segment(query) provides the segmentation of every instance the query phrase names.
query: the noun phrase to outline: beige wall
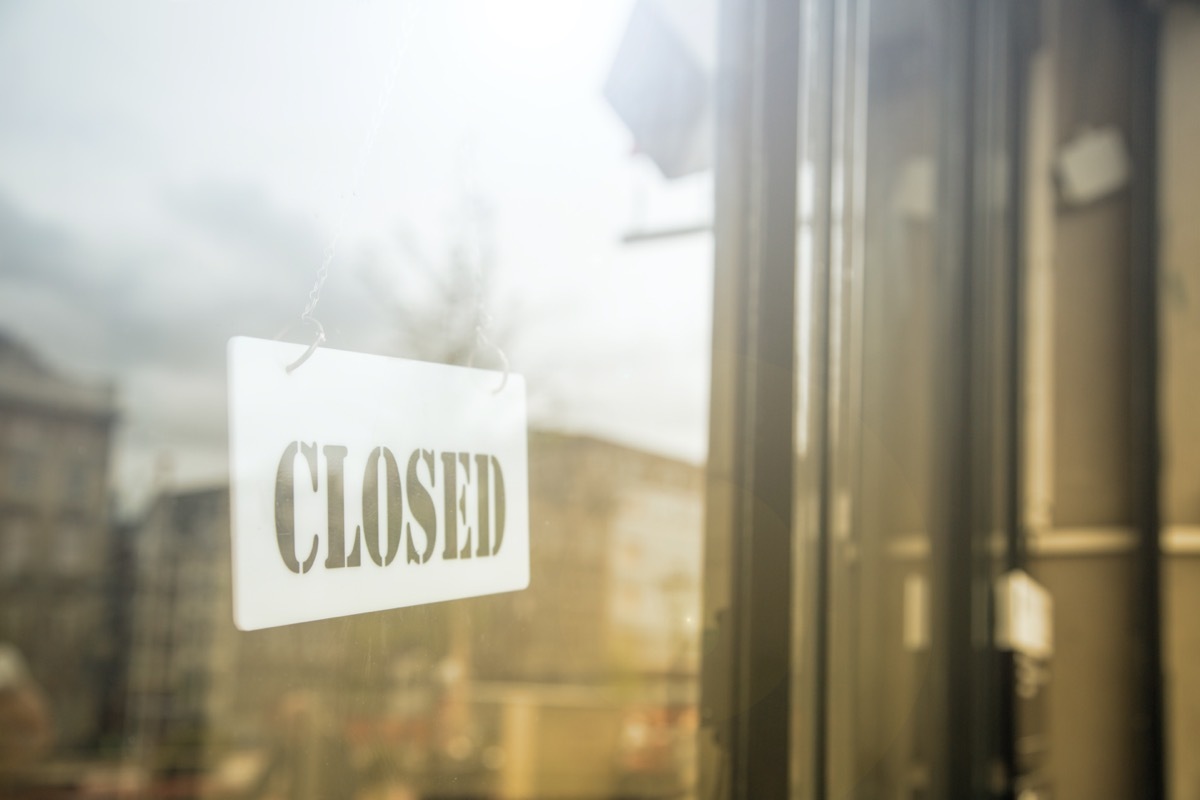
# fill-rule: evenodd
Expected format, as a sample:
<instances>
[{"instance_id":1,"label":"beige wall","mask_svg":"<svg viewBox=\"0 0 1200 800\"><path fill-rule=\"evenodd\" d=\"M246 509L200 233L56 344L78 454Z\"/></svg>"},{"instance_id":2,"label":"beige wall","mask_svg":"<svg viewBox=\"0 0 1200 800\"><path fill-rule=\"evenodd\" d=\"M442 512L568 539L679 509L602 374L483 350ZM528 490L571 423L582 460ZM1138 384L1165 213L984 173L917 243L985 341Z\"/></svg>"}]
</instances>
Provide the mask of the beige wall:
<instances>
[{"instance_id":1,"label":"beige wall","mask_svg":"<svg viewBox=\"0 0 1200 800\"><path fill-rule=\"evenodd\" d=\"M1200 86L1200 8L1178 6L1167 14L1163 40L1160 203L1162 276L1160 290L1163 356L1164 509L1166 524L1200 525Z\"/></svg>"},{"instance_id":2,"label":"beige wall","mask_svg":"<svg viewBox=\"0 0 1200 800\"><path fill-rule=\"evenodd\" d=\"M1043 343L1052 366L1032 402L1049 404L1049 428L1027 443L1029 457L1045 459L1040 470L1049 480L1040 490L1048 502L1034 523L1045 536L1099 529L1102 538L1131 524L1129 339L1130 207L1127 189L1085 207L1069 208L1059 202L1052 163L1061 149L1086 126L1116 125L1128 139L1129 10L1124 4L1074 0L1047 4L1046 68L1041 103L1030 111L1043 116L1029 126L1042 141L1031 142L1031 190L1046 192L1053 200L1033 212L1044 216L1029 228L1045 239L1034 246L1046 259L1049 319ZM1029 569L1053 594L1056 646L1048 695L1049 777L1056 798L1098 800L1136 797L1135 730L1134 554L1131 547L1117 547L1106 555L1034 555Z\"/></svg>"},{"instance_id":3,"label":"beige wall","mask_svg":"<svg viewBox=\"0 0 1200 800\"><path fill-rule=\"evenodd\" d=\"M1127 524L1130 520L1128 431L1130 410L1128 346L1129 232L1129 192L1123 191L1080 209L1058 206L1055 216L1053 263L1056 299L1054 337L1055 388L1054 393L1055 470L1054 527ZM1060 0L1061 15L1050 39L1056 55L1056 151L1071 140L1084 126L1117 125L1127 137L1129 16L1123 4L1085 0ZM1053 174L1041 174L1040 179L1054 181Z\"/></svg>"},{"instance_id":4,"label":"beige wall","mask_svg":"<svg viewBox=\"0 0 1200 800\"><path fill-rule=\"evenodd\" d=\"M1164 569L1165 596L1164 609L1167 621L1165 668L1167 674L1166 695L1168 722L1168 784L1173 800L1195 800L1200 797L1200 760L1196 755L1200 747L1200 625L1197 621L1197 612L1200 607L1200 557L1177 557L1169 560Z\"/></svg>"},{"instance_id":5,"label":"beige wall","mask_svg":"<svg viewBox=\"0 0 1200 800\"><path fill-rule=\"evenodd\" d=\"M1140 796L1133 782L1136 776L1132 720L1135 714L1132 621L1135 578L1132 560L1125 554L1101 556L1043 557L1036 562L1037 577L1052 591L1055 604L1055 652L1052 666L1047 725L1051 739L1049 769L1056 798L1063 800L1126 800Z\"/></svg>"},{"instance_id":6,"label":"beige wall","mask_svg":"<svg viewBox=\"0 0 1200 800\"><path fill-rule=\"evenodd\" d=\"M1130 526L1128 296L1130 274L1128 196L1123 193L1083 209L1054 208L1048 228L1052 266L1052 383L1044 398L1052 407L1049 532L1084 534L1107 545L1107 555L1056 554L1035 557L1030 569L1054 594L1057 639L1050 698L1051 773L1057 798L1121 798L1138 796L1133 777L1136 654L1132 614L1135 592ZM1200 9L1175 5L1164 14L1160 145L1162 365L1163 518L1174 534L1200 524L1200 151ZM1076 132L1081 121L1124 124L1122 109L1128 107L1129 25L1119 4L1061 0L1047 44L1055 64L1052 92L1056 150ZM1200 557L1176 552L1165 557L1164 592L1170 785L1177 800L1200 798L1200 767L1192 756L1200 746L1200 629L1193 620L1200 605ZM1044 169L1034 180L1050 180Z\"/></svg>"},{"instance_id":7,"label":"beige wall","mask_svg":"<svg viewBox=\"0 0 1200 800\"><path fill-rule=\"evenodd\" d=\"M1160 204L1162 274L1160 287L1163 383L1162 426L1164 444L1163 503L1165 524L1177 526L1200 526L1200 150L1200 90L1200 8L1177 6L1167 13L1163 40ZM1200 747L1200 625L1195 617L1200 606L1200 557L1177 555L1169 557L1164 572L1168 733L1169 785L1176 800L1200 799L1200 764L1194 756Z\"/></svg>"}]
</instances>

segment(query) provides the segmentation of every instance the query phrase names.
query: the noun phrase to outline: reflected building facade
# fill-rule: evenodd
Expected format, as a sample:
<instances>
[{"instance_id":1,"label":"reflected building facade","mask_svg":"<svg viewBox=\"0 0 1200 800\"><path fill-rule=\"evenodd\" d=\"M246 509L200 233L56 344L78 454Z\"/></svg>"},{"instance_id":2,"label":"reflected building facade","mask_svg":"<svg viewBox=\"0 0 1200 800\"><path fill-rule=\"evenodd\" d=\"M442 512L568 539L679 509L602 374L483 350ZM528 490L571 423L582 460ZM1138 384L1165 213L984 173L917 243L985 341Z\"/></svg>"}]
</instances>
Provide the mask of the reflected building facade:
<instances>
[{"instance_id":1,"label":"reflected building facade","mask_svg":"<svg viewBox=\"0 0 1200 800\"><path fill-rule=\"evenodd\" d=\"M131 641L128 669L127 727L143 762L164 773L199 772L209 761L210 728L230 718L235 634L232 623L228 536L228 490L212 489L200 491L165 493L156 498L142 521L132 529L134 572Z\"/></svg>"},{"instance_id":2,"label":"reflected building facade","mask_svg":"<svg viewBox=\"0 0 1200 800\"><path fill-rule=\"evenodd\" d=\"M536 431L530 433L531 585L526 591L248 632L232 626L228 489L164 492L132 532L136 569L127 722L143 763L161 779L190 774L210 785L238 758L250 780L286 792L287 764L298 724L310 739L345 742L346 758L313 767L344 772L353 764L354 782L404 785L424 793L452 786L499 796L582 796L606 785L613 789L676 781L690 763L694 723L686 714L695 704L703 472L699 467L593 438ZM320 775L305 778L305 787L328 783Z\"/></svg>"},{"instance_id":3,"label":"reflected building facade","mask_svg":"<svg viewBox=\"0 0 1200 800\"><path fill-rule=\"evenodd\" d=\"M73 380L54 371L20 341L0 332L0 640L20 651L32 677L50 700L51 722L59 749L68 751L94 745L121 654L109 630L114 570L114 535L109 511L108 480L110 446L116 413L113 388Z\"/></svg>"}]
</instances>

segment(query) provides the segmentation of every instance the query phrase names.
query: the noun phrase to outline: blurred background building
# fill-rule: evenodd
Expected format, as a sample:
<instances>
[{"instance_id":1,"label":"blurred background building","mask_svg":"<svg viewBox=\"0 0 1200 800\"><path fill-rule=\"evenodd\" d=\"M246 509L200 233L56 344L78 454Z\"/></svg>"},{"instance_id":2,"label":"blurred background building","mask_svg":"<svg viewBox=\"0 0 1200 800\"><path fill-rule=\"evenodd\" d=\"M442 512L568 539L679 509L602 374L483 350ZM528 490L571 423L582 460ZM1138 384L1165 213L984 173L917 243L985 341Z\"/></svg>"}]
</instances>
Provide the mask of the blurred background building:
<instances>
[{"instance_id":1,"label":"blurred background building","mask_svg":"<svg viewBox=\"0 0 1200 800\"><path fill-rule=\"evenodd\" d=\"M501 797L594 797L597 791L683 791L693 766L696 722L702 471L696 466L591 437L536 431L530 433L531 583L527 591L383 613L384 626L372 615L243 633L232 627L228 490L164 491L131 532L135 567L126 724L135 751L160 782L215 794L231 789L219 780L241 763L245 787L277 780L280 725L314 725L348 746L346 776L430 792L457 790Z\"/></svg>"},{"instance_id":2,"label":"blurred background building","mask_svg":"<svg viewBox=\"0 0 1200 800\"><path fill-rule=\"evenodd\" d=\"M136 750L157 771L168 774L198 774L213 763L212 740L218 725L234 719L234 687L238 681L236 635L232 623L228 493L226 489L165 493L156 498L142 520L130 528L134 568L128 591L132 634L126 655L127 683L125 729Z\"/></svg>"},{"instance_id":3,"label":"blurred background building","mask_svg":"<svg viewBox=\"0 0 1200 800\"><path fill-rule=\"evenodd\" d=\"M56 742L68 751L96 746L108 697L113 693L114 663L121 657L120 645L110 634L111 587L121 579L115 563L109 488L110 445L116 410L113 388L72 379L49 368L32 349L6 332L0 332L0 641L14 646L24 657L33 680L42 687L49 700Z\"/></svg>"}]
</instances>

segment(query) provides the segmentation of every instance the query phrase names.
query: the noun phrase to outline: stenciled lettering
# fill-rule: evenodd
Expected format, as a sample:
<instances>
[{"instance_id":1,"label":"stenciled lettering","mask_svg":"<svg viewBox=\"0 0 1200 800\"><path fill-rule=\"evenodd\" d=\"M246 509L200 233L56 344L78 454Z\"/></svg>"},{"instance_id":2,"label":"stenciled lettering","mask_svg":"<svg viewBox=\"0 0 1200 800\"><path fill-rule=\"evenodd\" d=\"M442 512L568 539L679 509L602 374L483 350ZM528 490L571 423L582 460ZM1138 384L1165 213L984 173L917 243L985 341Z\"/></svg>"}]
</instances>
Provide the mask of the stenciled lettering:
<instances>
[{"instance_id":1,"label":"stenciled lettering","mask_svg":"<svg viewBox=\"0 0 1200 800\"><path fill-rule=\"evenodd\" d=\"M368 553L377 565L386 566L393 561L398 550L402 521L401 486L398 467L394 456L390 450L384 447L377 447L370 454L364 474L363 493L363 523ZM385 491L387 522L387 555L381 557L379 542L379 466L382 457L385 467Z\"/></svg>"},{"instance_id":2,"label":"stenciled lettering","mask_svg":"<svg viewBox=\"0 0 1200 800\"><path fill-rule=\"evenodd\" d=\"M486 558L490 553L490 525L489 514L490 510L488 464L488 456L478 454L475 458L477 467L477 475L478 543L477 556Z\"/></svg>"},{"instance_id":3,"label":"stenciled lettering","mask_svg":"<svg viewBox=\"0 0 1200 800\"><path fill-rule=\"evenodd\" d=\"M420 461L424 461L429 477L429 489L435 488L435 471L434 452L426 450L415 450L408 461L407 477L408 506L414 518L425 534L425 546L422 551L418 551L413 542L412 522L407 524L407 563L426 563L432 556L436 542L437 526L437 518L434 503L429 491L421 482L417 470Z\"/></svg>"},{"instance_id":4,"label":"stenciled lettering","mask_svg":"<svg viewBox=\"0 0 1200 800\"><path fill-rule=\"evenodd\" d=\"M478 511L478 539L477 556L482 557L498 553L503 539L505 516L505 497L503 476L498 460L493 456L481 454L475 456ZM495 518L495 540L491 538L492 527L491 522L492 476L494 476L496 513Z\"/></svg>"},{"instance_id":5,"label":"stenciled lettering","mask_svg":"<svg viewBox=\"0 0 1200 800\"><path fill-rule=\"evenodd\" d=\"M353 547L348 558L345 554L344 470L343 465L348 448L337 445L325 445L322 450L326 460L328 552L325 562L326 568L356 567L360 565L361 558L359 530L356 526Z\"/></svg>"},{"instance_id":6,"label":"stenciled lettering","mask_svg":"<svg viewBox=\"0 0 1200 800\"><path fill-rule=\"evenodd\" d=\"M402 481L400 465L391 449L377 446L366 456L361 495L362 524L353 526L353 539L347 552L345 487L347 459L353 456L344 445L292 442L285 448L278 465L275 490L276 543L283 562L292 573L305 574L312 569L319 550L320 535L315 533L307 555L301 563L296 551L295 462L300 455L305 459L313 491L318 492L318 451L324 456L326 515L325 569L361 568L363 539L370 559L377 567L391 566L399 551L401 538L406 539L406 564L427 564L436 552L439 533L443 536L441 559L454 561L498 555L503 544L506 512L505 483L500 461L494 455L416 449L410 453ZM434 491L440 464L442 484L440 518ZM474 527L471 523L469 494L475 499ZM407 497L408 519L404 516Z\"/></svg>"},{"instance_id":7,"label":"stenciled lettering","mask_svg":"<svg viewBox=\"0 0 1200 800\"><path fill-rule=\"evenodd\" d=\"M294 573L303 574L310 570L316 557L318 548L318 536L314 534L311 548L308 556L302 565L298 560L295 549L295 526L294 463L298 452L303 454L309 466L313 491L317 491L317 445L292 442L284 451L278 467L275 490L276 538L279 551L285 565Z\"/></svg>"},{"instance_id":8,"label":"stenciled lettering","mask_svg":"<svg viewBox=\"0 0 1200 800\"><path fill-rule=\"evenodd\" d=\"M458 460L463 481L458 498L458 511L457 518L465 522L467 518L466 501L467 489L470 482L470 472L471 466L470 455L466 453L458 453ZM472 528L464 524L463 546L459 552L459 558L467 559L472 557L471 548Z\"/></svg>"},{"instance_id":9,"label":"stenciled lettering","mask_svg":"<svg viewBox=\"0 0 1200 800\"><path fill-rule=\"evenodd\" d=\"M459 486L457 466L460 454L447 452L440 454L443 466L444 540L443 560L457 559L460 555L458 547L458 522L460 515L458 511ZM470 557L469 548L465 557ZM467 528L468 539L471 529ZM469 483L469 473L465 479Z\"/></svg>"},{"instance_id":10,"label":"stenciled lettering","mask_svg":"<svg viewBox=\"0 0 1200 800\"><path fill-rule=\"evenodd\" d=\"M499 552L503 540L505 521L505 505L506 499L503 475L499 460L494 456L489 456L493 471L495 490L495 535L492 556Z\"/></svg>"}]
</instances>

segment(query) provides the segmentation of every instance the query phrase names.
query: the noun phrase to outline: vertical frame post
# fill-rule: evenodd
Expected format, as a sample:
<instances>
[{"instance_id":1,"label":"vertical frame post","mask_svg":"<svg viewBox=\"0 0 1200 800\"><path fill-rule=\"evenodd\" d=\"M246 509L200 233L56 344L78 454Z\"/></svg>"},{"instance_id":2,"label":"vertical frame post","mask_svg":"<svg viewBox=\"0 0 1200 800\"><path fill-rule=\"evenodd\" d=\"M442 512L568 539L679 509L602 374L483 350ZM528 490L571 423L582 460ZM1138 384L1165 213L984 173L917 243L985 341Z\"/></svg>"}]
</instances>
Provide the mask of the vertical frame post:
<instances>
[{"instance_id":1,"label":"vertical frame post","mask_svg":"<svg viewBox=\"0 0 1200 800\"><path fill-rule=\"evenodd\" d=\"M1161 800L1166 794L1165 720L1163 695L1160 512L1161 451L1159 426L1158 207L1158 149L1160 34L1160 15L1147 4L1135 10L1132 37L1132 85L1129 126L1134 175L1131 185L1131 283L1130 288L1131 472L1134 525L1137 537L1137 585L1134 615L1136 621L1138 717L1134 721L1139 747L1138 759L1142 796L1150 800Z\"/></svg>"},{"instance_id":2,"label":"vertical frame post","mask_svg":"<svg viewBox=\"0 0 1200 800\"><path fill-rule=\"evenodd\" d=\"M702 751L723 761L722 769L705 768L701 781L702 796L752 799L787 797L789 791L792 609L792 502L794 463L794 358L800 17L798 0L721 0L717 92L715 259L712 380L706 542L705 616L709 625L720 624L724 632L712 638L706 652L704 716L716 732L717 752L706 742Z\"/></svg>"}]
</instances>

